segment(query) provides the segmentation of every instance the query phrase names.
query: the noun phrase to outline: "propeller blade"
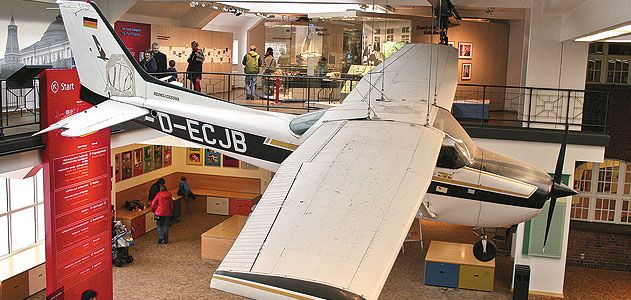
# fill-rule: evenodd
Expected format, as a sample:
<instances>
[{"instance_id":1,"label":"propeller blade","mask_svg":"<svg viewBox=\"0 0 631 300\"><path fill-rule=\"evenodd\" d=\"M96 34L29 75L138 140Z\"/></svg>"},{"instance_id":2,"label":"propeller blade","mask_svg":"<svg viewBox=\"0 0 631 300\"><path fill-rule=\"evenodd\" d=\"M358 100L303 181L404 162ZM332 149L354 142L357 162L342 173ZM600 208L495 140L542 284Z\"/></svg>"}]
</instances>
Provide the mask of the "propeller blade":
<instances>
[{"instance_id":1,"label":"propeller blade","mask_svg":"<svg viewBox=\"0 0 631 300\"><path fill-rule=\"evenodd\" d=\"M547 219L546 228L543 246L545 250L545 248L548 236L551 223L555 205L556 203L557 198L555 197L551 197L549 207Z\"/></svg>"},{"instance_id":2,"label":"propeller blade","mask_svg":"<svg viewBox=\"0 0 631 300\"><path fill-rule=\"evenodd\" d=\"M558 190L563 190L561 183L564 161L567 147L567 143L569 131L569 125L566 120L565 131L559 153L556 166L554 175L553 182L550 193L551 197L549 206L545 233L543 246L545 247L547 240L554 210L556 203L557 198L559 197L558 192L563 192Z\"/></svg>"}]
</instances>

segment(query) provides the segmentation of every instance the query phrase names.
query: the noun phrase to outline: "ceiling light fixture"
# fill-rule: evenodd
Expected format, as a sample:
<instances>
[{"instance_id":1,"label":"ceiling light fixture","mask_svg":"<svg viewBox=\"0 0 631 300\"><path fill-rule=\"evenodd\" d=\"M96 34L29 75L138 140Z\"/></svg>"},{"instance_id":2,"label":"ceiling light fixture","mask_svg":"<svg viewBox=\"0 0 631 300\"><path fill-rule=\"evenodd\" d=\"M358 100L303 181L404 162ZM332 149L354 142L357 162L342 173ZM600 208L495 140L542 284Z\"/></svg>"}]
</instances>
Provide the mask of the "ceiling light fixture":
<instances>
[{"instance_id":1,"label":"ceiling light fixture","mask_svg":"<svg viewBox=\"0 0 631 300\"><path fill-rule=\"evenodd\" d=\"M631 33L631 25L625 25L627 26L622 26L617 28L602 32L594 34L584 37L576 39L575 40L575 41L580 42L589 42L609 39L610 38L626 34Z\"/></svg>"}]
</instances>

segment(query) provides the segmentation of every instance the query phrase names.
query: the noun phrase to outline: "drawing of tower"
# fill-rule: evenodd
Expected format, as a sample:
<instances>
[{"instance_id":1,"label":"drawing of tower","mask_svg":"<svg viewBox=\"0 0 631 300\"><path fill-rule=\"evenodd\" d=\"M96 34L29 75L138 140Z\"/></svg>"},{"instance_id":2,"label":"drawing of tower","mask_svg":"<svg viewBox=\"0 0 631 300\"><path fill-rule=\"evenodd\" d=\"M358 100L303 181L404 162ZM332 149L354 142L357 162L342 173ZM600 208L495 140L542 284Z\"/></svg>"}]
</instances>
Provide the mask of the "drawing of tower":
<instances>
[{"instance_id":1,"label":"drawing of tower","mask_svg":"<svg viewBox=\"0 0 631 300\"><path fill-rule=\"evenodd\" d=\"M20 54L19 44L18 37L18 28L14 20L13 15L7 28L8 33L5 51L5 55L3 63L1 67L1 72L4 77L8 76L14 71L21 67L22 65Z\"/></svg>"}]
</instances>

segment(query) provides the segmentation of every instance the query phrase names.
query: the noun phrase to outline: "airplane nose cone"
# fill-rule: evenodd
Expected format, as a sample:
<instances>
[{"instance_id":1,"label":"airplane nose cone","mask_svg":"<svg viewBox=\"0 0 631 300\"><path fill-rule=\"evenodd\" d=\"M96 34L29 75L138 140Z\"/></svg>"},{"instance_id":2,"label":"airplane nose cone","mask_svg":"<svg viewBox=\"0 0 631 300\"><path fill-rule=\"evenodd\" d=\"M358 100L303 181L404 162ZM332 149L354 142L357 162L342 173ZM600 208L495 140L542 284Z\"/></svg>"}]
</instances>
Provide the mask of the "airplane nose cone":
<instances>
[{"instance_id":1,"label":"airplane nose cone","mask_svg":"<svg viewBox=\"0 0 631 300\"><path fill-rule=\"evenodd\" d=\"M554 183L554 185L551 192L550 193L550 197L553 198L560 198L575 195L579 193L575 191L569 187L563 184Z\"/></svg>"}]
</instances>

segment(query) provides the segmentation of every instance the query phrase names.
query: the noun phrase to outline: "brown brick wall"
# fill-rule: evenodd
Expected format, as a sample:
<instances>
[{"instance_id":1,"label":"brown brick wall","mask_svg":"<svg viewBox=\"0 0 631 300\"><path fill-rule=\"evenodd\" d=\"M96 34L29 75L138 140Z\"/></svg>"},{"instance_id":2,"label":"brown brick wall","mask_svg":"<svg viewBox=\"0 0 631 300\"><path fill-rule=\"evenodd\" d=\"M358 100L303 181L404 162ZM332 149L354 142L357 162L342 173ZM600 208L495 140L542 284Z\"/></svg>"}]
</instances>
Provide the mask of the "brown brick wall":
<instances>
[{"instance_id":1,"label":"brown brick wall","mask_svg":"<svg viewBox=\"0 0 631 300\"><path fill-rule=\"evenodd\" d=\"M589 268L631 271L631 235L623 233L602 232L573 229L571 224L570 228L567 257L567 264L573 266L580 266ZM584 259L581 259L581 254L584 254Z\"/></svg>"}]
</instances>

